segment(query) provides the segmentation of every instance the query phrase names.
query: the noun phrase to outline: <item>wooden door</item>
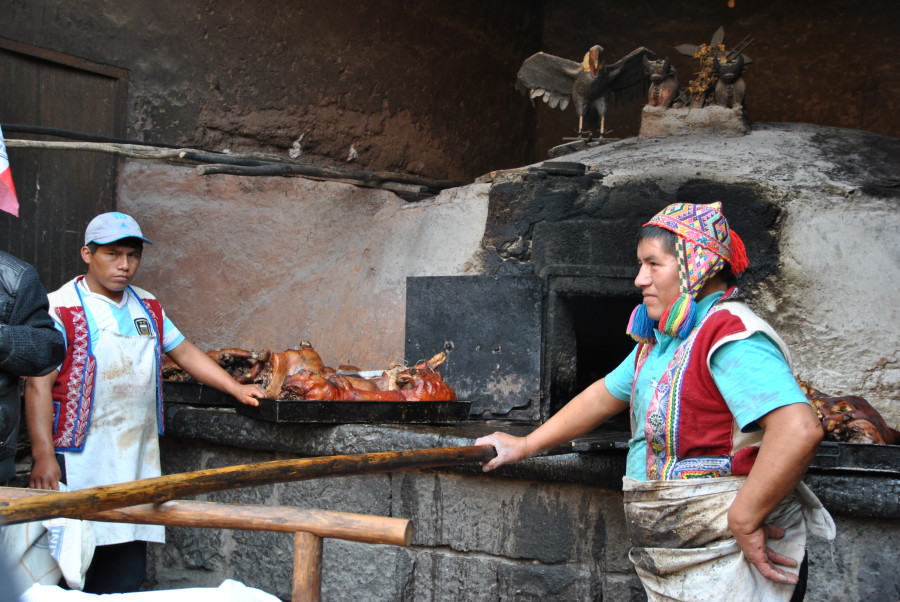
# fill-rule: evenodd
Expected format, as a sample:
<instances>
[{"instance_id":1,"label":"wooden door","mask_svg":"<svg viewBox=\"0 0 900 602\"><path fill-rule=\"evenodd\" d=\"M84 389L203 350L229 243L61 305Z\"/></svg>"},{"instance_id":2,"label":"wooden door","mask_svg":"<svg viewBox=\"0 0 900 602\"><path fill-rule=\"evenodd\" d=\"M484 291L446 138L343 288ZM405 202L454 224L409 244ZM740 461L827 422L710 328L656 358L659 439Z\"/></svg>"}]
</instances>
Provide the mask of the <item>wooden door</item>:
<instances>
[{"instance_id":1,"label":"wooden door","mask_svg":"<svg viewBox=\"0 0 900 602\"><path fill-rule=\"evenodd\" d=\"M35 265L47 290L53 290L74 276L83 272L84 265L78 254L86 225L98 213L114 210L118 159L110 154L81 151L8 148L9 160L20 206L19 218L0 212L0 248ZM74 131L94 136L124 138L127 71L0 38L0 121L6 139L65 140L59 137L16 132L16 126L39 126Z\"/></svg>"}]
</instances>

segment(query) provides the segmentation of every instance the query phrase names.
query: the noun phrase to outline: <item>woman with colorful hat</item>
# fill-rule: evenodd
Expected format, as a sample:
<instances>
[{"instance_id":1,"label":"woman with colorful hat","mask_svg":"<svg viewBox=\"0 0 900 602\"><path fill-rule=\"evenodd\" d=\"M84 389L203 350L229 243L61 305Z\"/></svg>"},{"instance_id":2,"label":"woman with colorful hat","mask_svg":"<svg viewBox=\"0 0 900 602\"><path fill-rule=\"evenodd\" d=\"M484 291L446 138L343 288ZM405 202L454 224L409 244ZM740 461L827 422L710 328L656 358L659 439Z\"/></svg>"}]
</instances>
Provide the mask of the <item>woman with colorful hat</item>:
<instances>
[{"instance_id":1,"label":"woman with colorful hat","mask_svg":"<svg viewBox=\"0 0 900 602\"><path fill-rule=\"evenodd\" d=\"M801 600L805 591L805 548L807 531L830 539L834 537L834 522L801 480L824 434L815 413L794 379L787 347L773 329L742 302L732 280L749 266L744 245L723 216L720 203L696 204L674 203L645 223L638 237L636 286L642 290L643 301L633 312L626 332L638 342L632 353L615 370L583 391L539 428L523 438L497 432L475 442L495 446L498 456L484 465L485 472L546 450L589 432L614 415L629 408L632 427L624 484L625 513L632 545L630 557L651 600L719 600L728 599Z\"/></svg>"}]
</instances>

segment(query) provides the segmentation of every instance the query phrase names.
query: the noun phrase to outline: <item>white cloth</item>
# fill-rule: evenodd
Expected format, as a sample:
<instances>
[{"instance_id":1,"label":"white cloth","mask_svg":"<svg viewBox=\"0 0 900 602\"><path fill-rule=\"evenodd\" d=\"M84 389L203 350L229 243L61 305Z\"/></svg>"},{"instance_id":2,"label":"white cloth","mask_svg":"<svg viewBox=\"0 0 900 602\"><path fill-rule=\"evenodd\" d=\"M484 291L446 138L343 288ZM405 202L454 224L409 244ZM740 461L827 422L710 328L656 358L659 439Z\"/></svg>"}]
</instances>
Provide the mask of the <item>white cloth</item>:
<instances>
[{"instance_id":1,"label":"white cloth","mask_svg":"<svg viewBox=\"0 0 900 602\"><path fill-rule=\"evenodd\" d=\"M92 339L92 351L97 360L97 375L90 424L83 452L65 452L66 483L72 490L160 476L161 470L158 441L156 352L157 336L151 335L132 336L101 326L97 336ZM109 545L138 540L161 543L165 542L165 527L157 525L93 522L96 545Z\"/></svg>"},{"instance_id":2,"label":"white cloth","mask_svg":"<svg viewBox=\"0 0 900 602\"><path fill-rule=\"evenodd\" d=\"M3 577L11 580L17 589L22 590L35 583L57 584L61 576L59 566L50 554L48 533L39 520L35 521L0 527L0 547L4 552L4 559L7 564Z\"/></svg>"},{"instance_id":3,"label":"white cloth","mask_svg":"<svg viewBox=\"0 0 900 602\"><path fill-rule=\"evenodd\" d=\"M3 558L8 564L6 576L13 581L19 590L23 590L36 583L56 586L63 577L70 588L78 590L83 588L85 575L93 557L94 547L94 537L90 521L64 518L53 518L47 520L22 523L0 527L0 546L4 553ZM66 490L65 485L61 483L60 490Z\"/></svg>"},{"instance_id":4,"label":"white cloth","mask_svg":"<svg viewBox=\"0 0 900 602\"><path fill-rule=\"evenodd\" d=\"M114 594L92 594L71 590L65 590L59 587L36 584L24 592L18 602L281 602L278 598L259 589L249 587L237 581L228 579L216 588L193 588Z\"/></svg>"},{"instance_id":5,"label":"white cloth","mask_svg":"<svg viewBox=\"0 0 900 602\"><path fill-rule=\"evenodd\" d=\"M766 579L743 556L727 525L727 511L747 477L727 477L706 479L639 481L626 477L623 481L626 520L633 547L629 555L651 601L672 600L719 602L732 599L778 601L791 599L795 586L780 584ZM785 537L766 542L775 551L798 561L798 568L780 566L783 570L797 574L805 551L807 531L830 540L835 536L834 523L813 493L802 483L769 516L765 522L786 529Z\"/></svg>"}]
</instances>

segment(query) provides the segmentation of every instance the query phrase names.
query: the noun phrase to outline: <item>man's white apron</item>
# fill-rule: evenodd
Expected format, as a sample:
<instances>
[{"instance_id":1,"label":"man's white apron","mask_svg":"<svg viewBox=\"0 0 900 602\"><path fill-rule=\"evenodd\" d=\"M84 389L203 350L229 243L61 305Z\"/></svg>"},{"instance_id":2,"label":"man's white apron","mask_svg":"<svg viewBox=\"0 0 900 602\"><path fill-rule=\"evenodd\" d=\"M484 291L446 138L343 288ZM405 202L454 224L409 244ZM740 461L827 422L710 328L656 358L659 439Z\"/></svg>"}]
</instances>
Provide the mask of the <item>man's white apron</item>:
<instances>
[{"instance_id":1,"label":"man's white apron","mask_svg":"<svg viewBox=\"0 0 900 602\"><path fill-rule=\"evenodd\" d=\"M97 360L97 372L90 424L83 452L65 452L67 484L71 490L160 476L161 472L156 411L157 399L156 391L157 383L156 350L158 332L148 336L131 336L101 328L96 339L91 341L93 353ZM109 545L137 540L164 543L164 526L98 522L92 522L97 545Z\"/></svg>"},{"instance_id":2,"label":"man's white apron","mask_svg":"<svg viewBox=\"0 0 900 602\"><path fill-rule=\"evenodd\" d=\"M741 476L701 479L638 481L625 476L623 483L626 521L633 546L629 555L651 601L671 600L720 602L724 600L790 600L795 586L780 584L767 579L747 561L727 526L727 511L747 477ZM769 539L766 544L775 551L801 562L805 552L807 532L829 540L835 538L835 526L830 516L813 493L801 482L770 515L765 522L786 529L785 537L778 539ZM780 566L786 572L798 573L799 568Z\"/></svg>"}]
</instances>

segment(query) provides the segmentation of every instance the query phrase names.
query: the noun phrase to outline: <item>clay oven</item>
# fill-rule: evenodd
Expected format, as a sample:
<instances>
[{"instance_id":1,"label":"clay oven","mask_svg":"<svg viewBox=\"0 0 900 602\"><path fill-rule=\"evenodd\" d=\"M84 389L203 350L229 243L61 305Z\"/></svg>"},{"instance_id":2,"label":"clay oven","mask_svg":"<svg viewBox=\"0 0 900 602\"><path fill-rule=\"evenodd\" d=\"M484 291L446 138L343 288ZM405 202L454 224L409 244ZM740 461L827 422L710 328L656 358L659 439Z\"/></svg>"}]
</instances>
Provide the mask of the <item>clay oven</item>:
<instances>
[{"instance_id":1,"label":"clay oven","mask_svg":"<svg viewBox=\"0 0 900 602\"><path fill-rule=\"evenodd\" d=\"M557 175L553 169L538 166L505 183L499 182L491 188L488 221L483 246L491 275L411 278L407 282L406 357L421 357L431 348L443 348L451 355L445 373L463 399L473 399L472 418L536 422L545 420L582 389L614 368L628 353L634 343L624 334L624 326L640 295L634 285L634 237L641 224L670 201L723 202L727 214L757 260L745 280L757 282L773 271L777 261L777 249L771 229L779 212L753 184L726 184L699 179L687 181L670 194L646 182L621 184L614 189L602 185L604 173L590 170L581 176ZM627 418L615 425L627 432Z\"/></svg>"}]
</instances>

